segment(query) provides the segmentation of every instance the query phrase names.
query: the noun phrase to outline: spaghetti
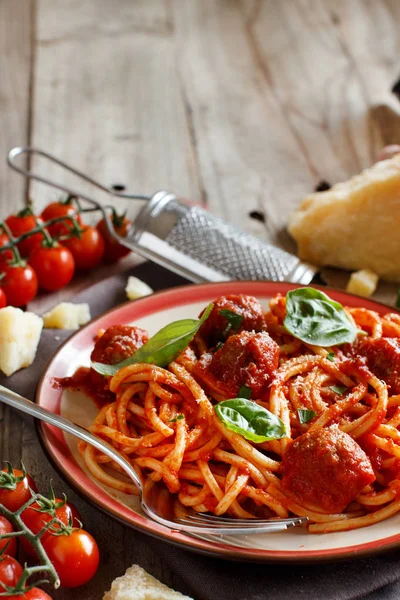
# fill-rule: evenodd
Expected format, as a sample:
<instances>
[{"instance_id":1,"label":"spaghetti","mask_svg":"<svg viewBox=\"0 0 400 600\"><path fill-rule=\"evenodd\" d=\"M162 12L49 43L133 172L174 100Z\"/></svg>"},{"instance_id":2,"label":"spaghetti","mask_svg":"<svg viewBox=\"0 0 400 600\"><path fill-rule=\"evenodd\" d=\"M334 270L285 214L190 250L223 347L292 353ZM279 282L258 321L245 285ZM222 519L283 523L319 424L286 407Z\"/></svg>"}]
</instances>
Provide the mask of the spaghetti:
<instances>
[{"instance_id":1,"label":"spaghetti","mask_svg":"<svg viewBox=\"0 0 400 600\"><path fill-rule=\"evenodd\" d=\"M331 347L314 345L296 338L285 328L286 300L279 295L271 300L268 312L264 314L258 302L246 296L224 297L216 300L211 314L187 349L166 368L144 363L129 364L105 381L112 400L101 408L89 431L108 441L130 460L144 480L162 481L183 506L197 511L245 518L307 516L311 533L342 531L367 526L392 516L400 510L400 316L396 314L381 315L361 308L345 309L348 319L360 330L354 342ZM215 405L244 392L251 394L251 401L278 417L285 427L286 436L256 443L230 428L217 415ZM79 450L89 471L100 482L127 494L137 494L136 488L125 479L118 465L84 442L79 442ZM243 316L233 328L229 313Z\"/></svg>"}]
</instances>

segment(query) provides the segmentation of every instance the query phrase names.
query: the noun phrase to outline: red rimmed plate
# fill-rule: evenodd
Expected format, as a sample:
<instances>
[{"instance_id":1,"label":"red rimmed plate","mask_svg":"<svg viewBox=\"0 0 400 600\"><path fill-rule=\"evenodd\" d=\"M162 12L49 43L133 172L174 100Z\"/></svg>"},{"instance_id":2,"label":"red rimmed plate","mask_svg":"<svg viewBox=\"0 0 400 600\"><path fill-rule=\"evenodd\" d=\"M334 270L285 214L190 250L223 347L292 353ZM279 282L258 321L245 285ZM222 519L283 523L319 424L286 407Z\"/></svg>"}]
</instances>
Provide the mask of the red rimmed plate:
<instances>
[{"instance_id":1,"label":"red rimmed plate","mask_svg":"<svg viewBox=\"0 0 400 600\"><path fill-rule=\"evenodd\" d=\"M217 541L196 538L176 532L155 523L141 513L137 498L121 494L96 482L88 472L77 451L76 439L51 426L40 424L39 431L42 442L53 463L72 487L101 509L125 524L157 537L194 551L216 555L220 557L258 562L283 561L303 562L321 560L335 560L380 552L400 545L400 514L368 527L347 532L313 535L300 528L281 533L240 537L245 547L233 547L226 536ZM178 319L196 317L206 304L221 295L244 293L255 296L267 307L269 299L278 293L284 294L291 289L299 287L291 284L268 282L230 282L218 284L192 285L161 292L115 308L94 320L67 340L58 351L48 366L40 382L37 393L37 403L86 427L92 423L97 411L93 401L79 391L55 389L52 384L52 378L71 376L79 366L88 366L94 338L99 329L104 329L114 324L135 324L148 330L151 335L170 322ZM324 290L334 299L348 306L362 306L382 314L389 311L388 307L375 302L333 290Z\"/></svg>"}]
</instances>

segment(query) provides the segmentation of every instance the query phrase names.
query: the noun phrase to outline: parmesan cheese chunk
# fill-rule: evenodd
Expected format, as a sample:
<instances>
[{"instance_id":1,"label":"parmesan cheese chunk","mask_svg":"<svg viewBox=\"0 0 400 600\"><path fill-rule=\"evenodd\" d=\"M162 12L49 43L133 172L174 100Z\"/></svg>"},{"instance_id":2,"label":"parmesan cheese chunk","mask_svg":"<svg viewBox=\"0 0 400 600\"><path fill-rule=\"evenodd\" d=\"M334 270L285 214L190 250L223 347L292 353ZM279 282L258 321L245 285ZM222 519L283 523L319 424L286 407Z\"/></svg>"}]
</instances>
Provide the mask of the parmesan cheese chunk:
<instances>
[{"instance_id":1,"label":"parmesan cheese chunk","mask_svg":"<svg viewBox=\"0 0 400 600\"><path fill-rule=\"evenodd\" d=\"M364 269L351 274L349 281L347 285L346 290L350 293L356 294L365 297L369 297L375 292L379 279L377 274L367 269Z\"/></svg>"},{"instance_id":2,"label":"parmesan cheese chunk","mask_svg":"<svg viewBox=\"0 0 400 600\"><path fill-rule=\"evenodd\" d=\"M134 565L126 571L125 575L118 578L112 583L110 591L106 592L103 597L103 600L194 600L173 590L168 587L149 574L143 569L137 565Z\"/></svg>"},{"instance_id":3,"label":"parmesan cheese chunk","mask_svg":"<svg viewBox=\"0 0 400 600\"><path fill-rule=\"evenodd\" d=\"M400 153L389 159L378 162L358 175L345 182L337 184L327 191L313 194L304 199L297 210L291 217L288 230L298 244L299 258L321 266L333 266L353 270L369 269L387 281L400 282Z\"/></svg>"},{"instance_id":4,"label":"parmesan cheese chunk","mask_svg":"<svg viewBox=\"0 0 400 600\"><path fill-rule=\"evenodd\" d=\"M133 300L149 295L153 294L153 289L141 280L133 276L129 276L125 290L129 300Z\"/></svg>"},{"instance_id":5,"label":"parmesan cheese chunk","mask_svg":"<svg viewBox=\"0 0 400 600\"><path fill-rule=\"evenodd\" d=\"M33 313L27 312L23 312L21 309L9 306L0 310L0 369L5 375L9 376L21 368L27 367L33 363L40 338L43 325L42 318Z\"/></svg>"},{"instance_id":6,"label":"parmesan cheese chunk","mask_svg":"<svg viewBox=\"0 0 400 600\"><path fill-rule=\"evenodd\" d=\"M91 318L89 305L87 303L77 304L62 302L56 306L49 312L43 315L44 325L45 328L53 328L74 330L90 321Z\"/></svg>"}]
</instances>

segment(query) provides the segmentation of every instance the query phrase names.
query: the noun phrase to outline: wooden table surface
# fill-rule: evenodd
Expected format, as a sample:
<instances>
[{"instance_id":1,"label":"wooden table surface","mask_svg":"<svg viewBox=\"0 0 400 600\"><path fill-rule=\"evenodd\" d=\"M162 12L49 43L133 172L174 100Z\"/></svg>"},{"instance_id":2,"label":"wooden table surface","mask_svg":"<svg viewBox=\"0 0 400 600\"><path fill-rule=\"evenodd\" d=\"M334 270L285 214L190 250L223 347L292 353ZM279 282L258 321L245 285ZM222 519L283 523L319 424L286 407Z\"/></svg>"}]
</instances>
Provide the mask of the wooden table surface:
<instances>
[{"instance_id":1,"label":"wooden table surface","mask_svg":"<svg viewBox=\"0 0 400 600\"><path fill-rule=\"evenodd\" d=\"M345 179L372 163L380 146L400 141L400 105L390 90L400 73L398 24L400 20L400 2L394 0L74 0L0 0L0 219L31 202L38 211L50 200L59 197L56 190L26 181L6 167L5 156L14 145L29 145L49 151L108 185L124 186L127 191L149 193L164 188L197 201L242 228L290 249L291 243L285 231L288 214L322 179L332 183ZM98 600L111 581L135 561L166 582L181 587L171 572L167 572L144 538L101 515L67 490L82 511L87 526L101 543L103 567L92 584L79 592L55 592L54 599ZM0 407L1 458L17 463L21 458L42 487L51 479L59 491L66 488L43 455L32 423ZM75 181L33 159L29 166L71 185ZM104 267L89 277L81 278L63 297L111 272ZM395 287L381 285L377 296L393 302ZM40 310L55 303L56 296L36 300L32 308ZM331 271L325 273L329 282L343 284L347 276ZM266 222L250 217L256 211L264 215Z\"/></svg>"}]
</instances>

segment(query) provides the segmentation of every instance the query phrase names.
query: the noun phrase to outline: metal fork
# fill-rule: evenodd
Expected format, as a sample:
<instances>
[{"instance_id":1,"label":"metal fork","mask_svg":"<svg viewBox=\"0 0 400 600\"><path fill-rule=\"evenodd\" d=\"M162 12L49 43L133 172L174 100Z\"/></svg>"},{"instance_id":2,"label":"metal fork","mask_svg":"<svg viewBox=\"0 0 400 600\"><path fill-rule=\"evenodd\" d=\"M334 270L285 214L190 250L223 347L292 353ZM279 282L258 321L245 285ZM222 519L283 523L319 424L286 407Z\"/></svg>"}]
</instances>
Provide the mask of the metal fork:
<instances>
[{"instance_id":1,"label":"metal fork","mask_svg":"<svg viewBox=\"0 0 400 600\"><path fill-rule=\"evenodd\" d=\"M139 489L141 503L141 507L148 517L161 524L171 529L186 532L190 534L234 535L243 534L256 534L281 531L293 527L299 526L307 522L307 518L297 517L286 519L256 520L233 519L211 516L204 514L200 515L180 504L178 512L176 508L177 498L168 493L165 486L161 486L149 480L144 484L130 462L109 444L80 426L65 418L39 406L7 388L0 386L0 401L10 406L75 436L93 446L112 459L120 466Z\"/></svg>"}]
</instances>

